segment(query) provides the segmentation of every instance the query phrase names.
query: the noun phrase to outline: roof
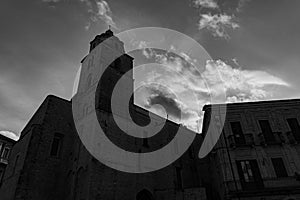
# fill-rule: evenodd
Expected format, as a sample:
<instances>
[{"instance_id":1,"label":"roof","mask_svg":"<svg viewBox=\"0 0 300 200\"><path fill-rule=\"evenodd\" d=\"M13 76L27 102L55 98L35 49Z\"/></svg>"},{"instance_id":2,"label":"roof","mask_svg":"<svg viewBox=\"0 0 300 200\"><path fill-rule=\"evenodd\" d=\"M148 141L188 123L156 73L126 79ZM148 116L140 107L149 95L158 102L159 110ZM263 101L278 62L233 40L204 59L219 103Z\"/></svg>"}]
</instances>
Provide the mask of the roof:
<instances>
[{"instance_id":1,"label":"roof","mask_svg":"<svg viewBox=\"0 0 300 200\"><path fill-rule=\"evenodd\" d=\"M263 106L267 106L267 105L271 106L275 106L292 105L299 104L300 106L300 99L283 99L279 100L270 100L247 102L243 102L219 104L210 104L204 105L203 109L201 110L205 111L209 109L211 109L212 106L220 107L222 106L226 106L227 109L237 108L250 107L248 106L254 107L259 106L259 107Z\"/></svg>"}]
</instances>

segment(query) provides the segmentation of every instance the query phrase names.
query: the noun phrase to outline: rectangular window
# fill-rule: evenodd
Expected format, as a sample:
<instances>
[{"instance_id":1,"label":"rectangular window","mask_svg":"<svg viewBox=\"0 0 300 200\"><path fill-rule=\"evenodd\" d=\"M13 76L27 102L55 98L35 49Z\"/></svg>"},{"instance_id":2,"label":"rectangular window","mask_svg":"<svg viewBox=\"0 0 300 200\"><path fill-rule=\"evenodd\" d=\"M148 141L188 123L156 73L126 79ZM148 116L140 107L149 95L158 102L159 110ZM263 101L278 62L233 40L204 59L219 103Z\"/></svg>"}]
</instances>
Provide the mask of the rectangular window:
<instances>
[{"instance_id":1,"label":"rectangular window","mask_svg":"<svg viewBox=\"0 0 300 200\"><path fill-rule=\"evenodd\" d=\"M300 127L297 119L295 118L290 118L288 119L287 120L288 124L294 137L296 141L300 141Z\"/></svg>"},{"instance_id":2,"label":"rectangular window","mask_svg":"<svg viewBox=\"0 0 300 200\"><path fill-rule=\"evenodd\" d=\"M4 170L2 169L0 169L0 185L2 183L2 179L4 174Z\"/></svg>"},{"instance_id":3,"label":"rectangular window","mask_svg":"<svg viewBox=\"0 0 300 200\"><path fill-rule=\"evenodd\" d=\"M8 147L4 147L2 154L2 156L1 157L5 159L8 159L10 151L10 148Z\"/></svg>"},{"instance_id":4,"label":"rectangular window","mask_svg":"<svg viewBox=\"0 0 300 200\"><path fill-rule=\"evenodd\" d=\"M240 122L230 122L232 132L234 136L235 143L238 144L244 144L246 143L242 128Z\"/></svg>"},{"instance_id":5,"label":"rectangular window","mask_svg":"<svg viewBox=\"0 0 300 200\"><path fill-rule=\"evenodd\" d=\"M149 148L148 139L149 138L143 138L143 147Z\"/></svg>"},{"instance_id":6,"label":"rectangular window","mask_svg":"<svg viewBox=\"0 0 300 200\"><path fill-rule=\"evenodd\" d=\"M283 158L271 158L271 160L273 165L274 171L275 169L276 176L280 178L281 177L287 177L288 175L282 159Z\"/></svg>"},{"instance_id":7,"label":"rectangular window","mask_svg":"<svg viewBox=\"0 0 300 200\"><path fill-rule=\"evenodd\" d=\"M182 189L182 179L181 168L180 167L176 167L176 171L177 183L177 187L178 189Z\"/></svg>"},{"instance_id":8,"label":"rectangular window","mask_svg":"<svg viewBox=\"0 0 300 200\"><path fill-rule=\"evenodd\" d=\"M259 120L259 124L261 128L262 132L263 135L265 140L267 143L270 142L275 142L275 138L272 131L270 124L268 120Z\"/></svg>"},{"instance_id":9,"label":"rectangular window","mask_svg":"<svg viewBox=\"0 0 300 200\"><path fill-rule=\"evenodd\" d=\"M253 182L254 180L253 173L250 165L250 161L241 161L240 164L240 166L242 170L243 178L245 181L246 182Z\"/></svg>"},{"instance_id":10,"label":"rectangular window","mask_svg":"<svg viewBox=\"0 0 300 200\"><path fill-rule=\"evenodd\" d=\"M63 135L58 133L55 133L54 136L52 143L52 145L50 155L53 156L59 157L61 152L62 145Z\"/></svg>"},{"instance_id":11,"label":"rectangular window","mask_svg":"<svg viewBox=\"0 0 300 200\"><path fill-rule=\"evenodd\" d=\"M263 183L261 177L260 171L256 160L244 160L240 161L236 161L238 173L240 178L241 184L243 189L259 189L263 188Z\"/></svg>"}]
</instances>

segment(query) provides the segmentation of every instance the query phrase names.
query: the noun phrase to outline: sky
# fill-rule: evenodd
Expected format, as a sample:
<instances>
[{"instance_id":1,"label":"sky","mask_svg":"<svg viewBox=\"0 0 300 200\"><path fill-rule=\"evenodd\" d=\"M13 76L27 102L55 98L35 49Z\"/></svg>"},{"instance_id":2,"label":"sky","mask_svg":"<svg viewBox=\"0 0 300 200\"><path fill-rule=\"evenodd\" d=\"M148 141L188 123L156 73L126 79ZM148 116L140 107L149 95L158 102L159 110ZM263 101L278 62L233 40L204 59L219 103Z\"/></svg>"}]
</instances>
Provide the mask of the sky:
<instances>
[{"instance_id":1,"label":"sky","mask_svg":"<svg viewBox=\"0 0 300 200\"><path fill-rule=\"evenodd\" d=\"M212 58L203 69L203 74L194 75L184 64L182 58L189 59L182 54L180 59L158 51L143 50L143 55L147 58L154 59L160 64L172 67L180 73L180 77L172 76L167 79L149 72L144 80L160 82L164 80L177 86L175 90L178 94L174 95L170 89L155 85L149 85L144 88L144 99L140 99L141 106L160 112L154 105L160 103L173 109L173 116L175 120L177 111L181 111L184 115L184 123L195 130L199 117L197 108L186 98L178 98L190 92L199 95L197 103L207 103L207 91L204 87L201 78L211 78L209 71L212 67L217 67L223 79L226 90L226 102L233 102L278 99L299 98L300 70L300 26L298 25L300 1L296 0L285 1L281 0L232 0L228 1L216 0L105 0L1 0L0 6L0 134L16 138L41 103L48 94L52 94L68 99L72 98L73 83L82 58L88 53L89 43L95 36L107 30L108 26L116 33L139 27L162 27L178 31L187 35L194 39L202 45Z\"/></svg>"}]
</instances>

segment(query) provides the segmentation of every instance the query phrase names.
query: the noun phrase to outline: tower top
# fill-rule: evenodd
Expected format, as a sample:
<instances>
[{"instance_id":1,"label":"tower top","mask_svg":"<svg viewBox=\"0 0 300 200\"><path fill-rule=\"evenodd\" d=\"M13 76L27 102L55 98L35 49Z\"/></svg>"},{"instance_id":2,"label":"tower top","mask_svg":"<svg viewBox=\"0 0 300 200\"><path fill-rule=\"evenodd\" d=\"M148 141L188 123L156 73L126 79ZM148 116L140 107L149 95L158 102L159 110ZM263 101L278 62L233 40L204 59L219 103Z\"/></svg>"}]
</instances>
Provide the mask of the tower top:
<instances>
[{"instance_id":1,"label":"tower top","mask_svg":"<svg viewBox=\"0 0 300 200\"><path fill-rule=\"evenodd\" d=\"M113 36L114 36L114 34L112 30L111 31L110 27L109 25L109 29L105 32L101 34L96 36L90 43L90 52L98 45L105 40Z\"/></svg>"}]
</instances>

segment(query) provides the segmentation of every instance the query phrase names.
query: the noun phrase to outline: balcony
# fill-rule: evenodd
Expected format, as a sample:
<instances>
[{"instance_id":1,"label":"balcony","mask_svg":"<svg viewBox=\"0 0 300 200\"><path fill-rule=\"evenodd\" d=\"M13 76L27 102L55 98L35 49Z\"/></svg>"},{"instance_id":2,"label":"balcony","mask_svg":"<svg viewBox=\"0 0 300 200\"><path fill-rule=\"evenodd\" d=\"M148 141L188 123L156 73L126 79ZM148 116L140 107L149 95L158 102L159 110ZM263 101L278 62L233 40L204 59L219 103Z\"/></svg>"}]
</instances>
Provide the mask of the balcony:
<instances>
[{"instance_id":1,"label":"balcony","mask_svg":"<svg viewBox=\"0 0 300 200\"><path fill-rule=\"evenodd\" d=\"M281 144L285 142L285 138L283 136L281 132L274 132L270 133L259 133L258 135L259 139L259 143L262 145L277 145Z\"/></svg>"},{"instance_id":2,"label":"balcony","mask_svg":"<svg viewBox=\"0 0 300 200\"><path fill-rule=\"evenodd\" d=\"M254 138L252 133L247 133L249 134L244 134L244 139L246 140L242 141L243 140L239 141L235 139L234 135L230 135L228 136L229 146L232 148L247 146L253 146L254 144Z\"/></svg>"},{"instance_id":3,"label":"balcony","mask_svg":"<svg viewBox=\"0 0 300 200\"><path fill-rule=\"evenodd\" d=\"M7 165L8 163L8 159L4 158L0 158L0 163L3 164Z\"/></svg>"}]
</instances>

